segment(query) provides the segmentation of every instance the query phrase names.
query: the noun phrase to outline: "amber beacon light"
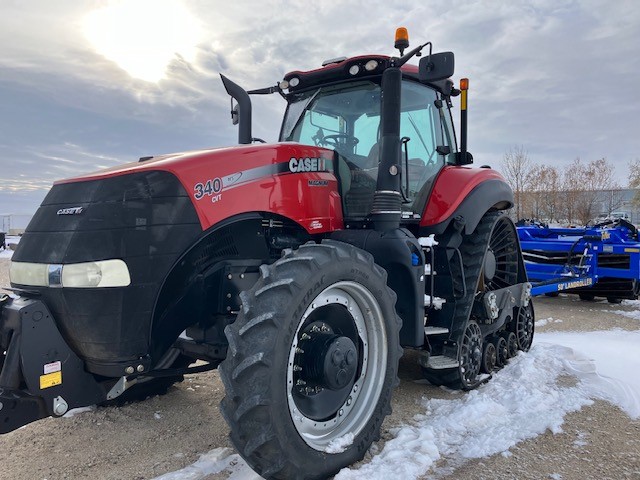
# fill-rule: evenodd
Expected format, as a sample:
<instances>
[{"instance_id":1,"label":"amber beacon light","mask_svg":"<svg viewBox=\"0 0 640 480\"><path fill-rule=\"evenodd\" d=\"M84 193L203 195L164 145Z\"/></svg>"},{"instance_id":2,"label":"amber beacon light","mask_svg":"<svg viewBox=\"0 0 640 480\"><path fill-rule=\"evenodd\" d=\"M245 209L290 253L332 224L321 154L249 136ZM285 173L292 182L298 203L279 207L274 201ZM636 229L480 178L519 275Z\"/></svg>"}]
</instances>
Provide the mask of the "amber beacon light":
<instances>
[{"instance_id":1,"label":"amber beacon light","mask_svg":"<svg viewBox=\"0 0 640 480\"><path fill-rule=\"evenodd\" d=\"M404 50L409 47L409 39L408 30L404 27L400 27L396 29L395 38L395 42L394 47L400 51L400 55L404 55Z\"/></svg>"}]
</instances>

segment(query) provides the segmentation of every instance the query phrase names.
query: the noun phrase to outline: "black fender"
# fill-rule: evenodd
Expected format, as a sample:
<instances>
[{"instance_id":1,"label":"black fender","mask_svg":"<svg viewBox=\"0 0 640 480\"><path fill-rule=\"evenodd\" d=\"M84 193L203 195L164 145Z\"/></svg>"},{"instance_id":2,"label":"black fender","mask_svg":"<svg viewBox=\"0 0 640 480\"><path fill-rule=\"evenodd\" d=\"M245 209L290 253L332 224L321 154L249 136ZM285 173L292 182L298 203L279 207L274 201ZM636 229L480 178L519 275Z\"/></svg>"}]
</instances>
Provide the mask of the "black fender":
<instances>
[{"instance_id":1,"label":"black fender","mask_svg":"<svg viewBox=\"0 0 640 480\"><path fill-rule=\"evenodd\" d=\"M233 321L241 305L239 293L252 287L259 277L259 268L261 264L273 262L278 258L283 248L294 248L309 240L309 236L300 225L287 218L264 213L252 212L230 217L206 230L196 240L177 260L165 278L159 291L153 311L150 336L151 341L150 352L153 365L157 362L184 330L197 324L198 330L187 334L195 340L220 346L222 356L226 347L225 326Z\"/></svg>"}]
</instances>

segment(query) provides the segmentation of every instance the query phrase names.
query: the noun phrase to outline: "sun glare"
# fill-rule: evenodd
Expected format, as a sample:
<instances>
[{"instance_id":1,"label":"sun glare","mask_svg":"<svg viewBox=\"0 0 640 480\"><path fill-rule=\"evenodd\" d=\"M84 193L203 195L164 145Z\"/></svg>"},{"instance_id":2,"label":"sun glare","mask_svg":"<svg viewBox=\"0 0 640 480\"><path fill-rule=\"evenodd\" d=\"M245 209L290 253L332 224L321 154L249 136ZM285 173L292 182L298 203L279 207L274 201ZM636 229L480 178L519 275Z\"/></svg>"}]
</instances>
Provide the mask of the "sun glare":
<instances>
[{"instance_id":1,"label":"sun glare","mask_svg":"<svg viewBox=\"0 0 640 480\"><path fill-rule=\"evenodd\" d=\"M90 13L84 18L83 25L84 34L97 52L115 63L133 77L150 82L157 82L165 77L167 66L178 55L189 61L194 61L197 45L201 39L202 30L198 21L179 0L118 0L110 3L106 6Z\"/></svg>"}]
</instances>

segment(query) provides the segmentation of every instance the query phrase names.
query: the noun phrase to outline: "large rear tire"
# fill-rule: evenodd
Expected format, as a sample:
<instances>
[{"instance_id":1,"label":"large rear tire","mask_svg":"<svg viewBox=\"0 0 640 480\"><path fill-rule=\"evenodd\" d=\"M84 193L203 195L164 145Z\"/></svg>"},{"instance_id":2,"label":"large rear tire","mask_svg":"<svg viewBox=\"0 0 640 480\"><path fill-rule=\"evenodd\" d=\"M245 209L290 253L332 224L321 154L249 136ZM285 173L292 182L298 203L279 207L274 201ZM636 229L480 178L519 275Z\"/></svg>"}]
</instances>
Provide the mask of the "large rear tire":
<instances>
[{"instance_id":1,"label":"large rear tire","mask_svg":"<svg viewBox=\"0 0 640 480\"><path fill-rule=\"evenodd\" d=\"M231 429L231 439L238 451L253 469L267 479L296 479L325 478L363 457L372 442L378 439L383 418L391 412L390 401L393 387L398 384L397 367L402 351L398 343L400 321L395 311L395 294L386 286L386 272L374 263L371 255L350 245L333 241L324 241L321 245L310 243L287 253L272 265L261 267L261 277L252 289L241 294L243 306L236 321L226 328L230 352L218 369L227 391L220 408Z\"/></svg>"}]
</instances>

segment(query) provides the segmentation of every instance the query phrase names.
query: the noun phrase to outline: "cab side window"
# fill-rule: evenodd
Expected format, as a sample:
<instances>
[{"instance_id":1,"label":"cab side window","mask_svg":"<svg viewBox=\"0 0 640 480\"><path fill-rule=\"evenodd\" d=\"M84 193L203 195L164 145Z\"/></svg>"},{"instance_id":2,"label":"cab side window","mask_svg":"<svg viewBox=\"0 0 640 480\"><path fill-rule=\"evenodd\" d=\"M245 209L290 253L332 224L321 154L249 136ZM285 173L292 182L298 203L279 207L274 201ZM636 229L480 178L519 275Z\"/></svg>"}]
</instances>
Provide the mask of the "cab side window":
<instances>
[{"instance_id":1,"label":"cab side window","mask_svg":"<svg viewBox=\"0 0 640 480\"><path fill-rule=\"evenodd\" d=\"M425 190L429 190L433 179L444 164L444 157L437 152L437 147L443 144L440 113L435 103L437 96L434 90L417 83L405 81L403 87L401 105L401 136L404 140L402 151L402 187L409 202L404 204L404 209L419 213L424 206L416 204L427 200Z\"/></svg>"}]
</instances>

